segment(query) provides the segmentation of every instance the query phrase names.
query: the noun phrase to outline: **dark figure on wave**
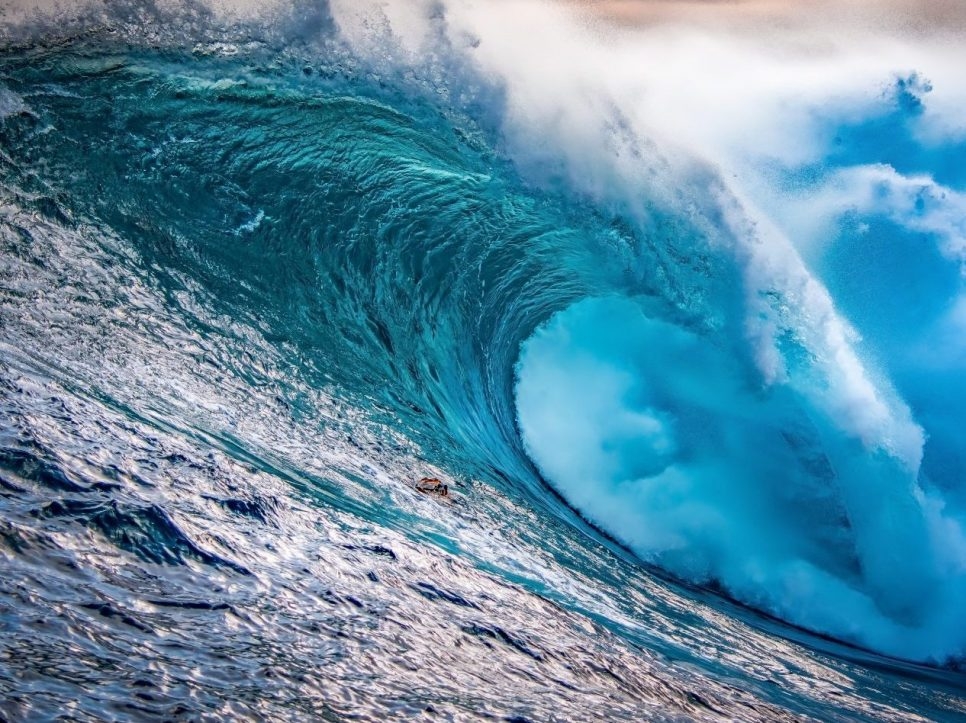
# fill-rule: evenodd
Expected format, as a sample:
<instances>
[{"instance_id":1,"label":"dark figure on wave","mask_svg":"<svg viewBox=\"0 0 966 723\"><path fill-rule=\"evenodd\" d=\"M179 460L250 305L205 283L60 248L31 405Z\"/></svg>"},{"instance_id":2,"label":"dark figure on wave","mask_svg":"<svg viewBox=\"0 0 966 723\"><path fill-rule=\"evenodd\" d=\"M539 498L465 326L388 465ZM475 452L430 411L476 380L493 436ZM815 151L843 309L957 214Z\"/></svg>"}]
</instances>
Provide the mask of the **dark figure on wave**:
<instances>
[{"instance_id":1,"label":"dark figure on wave","mask_svg":"<svg viewBox=\"0 0 966 723\"><path fill-rule=\"evenodd\" d=\"M448 495L448 485L444 484L437 478L424 477L417 482L415 486L416 490L420 492L434 494L444 497Z\"/></svg>"}]
</instances>

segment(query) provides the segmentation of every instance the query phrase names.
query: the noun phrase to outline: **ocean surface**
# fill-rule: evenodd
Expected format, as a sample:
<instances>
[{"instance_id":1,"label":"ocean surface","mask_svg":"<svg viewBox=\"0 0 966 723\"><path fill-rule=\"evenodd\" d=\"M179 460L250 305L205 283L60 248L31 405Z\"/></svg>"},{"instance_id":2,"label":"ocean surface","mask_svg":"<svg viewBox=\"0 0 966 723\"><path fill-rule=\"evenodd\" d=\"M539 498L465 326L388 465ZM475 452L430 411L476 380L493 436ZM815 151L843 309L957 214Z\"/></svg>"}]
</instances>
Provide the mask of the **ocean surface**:
<instances>
[{"instance_id":1,"label":"ocean surface","mask_svg":"<svg viewBox=\"0 0 966 723\"><path fill-rule=\"evenodd\" d=\"M614 64L589 60L607 44L554 8L545 32L573 51L520 61L507 2L461 13L457 3L430 3L417 50L384 13L381 24L326 4L301 3L265 22L224 21L192 4L179 11L116 2L100 13L6 28L0 52L0 720L384 720L953 721L966 719L966 290L966 136L946 126L966 117L966 105L929 103L940 65L870 72L869 93L803 109L811 140L782 155L760 145L795 145L798 126L737 134L763 155L720 140L741 114L692 128L673 116L646 131ZM448 499L414 491L418 478L436 475L450 486ZM620 48L650 43L629 30ZM667 107L658 85L640 95Z\"/></svg>"}]
</instances>

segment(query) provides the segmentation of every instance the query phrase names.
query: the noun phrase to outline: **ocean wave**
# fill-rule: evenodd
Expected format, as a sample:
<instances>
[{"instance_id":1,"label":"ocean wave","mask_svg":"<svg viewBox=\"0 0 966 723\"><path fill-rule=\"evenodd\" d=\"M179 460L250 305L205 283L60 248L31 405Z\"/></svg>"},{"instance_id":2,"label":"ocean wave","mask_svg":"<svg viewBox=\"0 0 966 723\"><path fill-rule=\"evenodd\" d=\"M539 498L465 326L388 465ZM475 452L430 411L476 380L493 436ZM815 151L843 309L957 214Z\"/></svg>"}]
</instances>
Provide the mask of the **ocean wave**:
<instances>
[{"instance_id":1,"label":"ocean wave","mask_svg":"<svg viewBox=\"0 0 966 723\"><path fill-rule=\"evenodd\" d=\"M390 698L400 715L436 710L544 717L569 708L583 684L594 700L620 690L614 717L652 705L702 719L822 715L844 704L856 714L900 718L909 701L857 690L876 667L928 678L912 705L960 684L957 672L928 672L811 636L800 628L898 658L954 667L964 654L961 492L956 475L959 360L955 348L942 355L949 393L929 394L935 360L910 355L933 337L914 333L921 316L900 317L901 329L873 313L841 265L866 260L847 240L880 223L897 239L929 239L925 276L937 281L930 321L947 341L954 314L937 296L959 293L956 178L934 182L866 158L772 163L766 172L788 186L786 209L768 218L774 197L728 181L725 162L742 153L698 128L670 141L665 120L645 121L624 81L600 70L610 56L561 10L527 6L544 29L541 48L573 42L581 69L556 78L527 55L491 14L457 3L393 15L323 5L222 27L202 5L179 13L114 5L78 14L57 40L40 20L11 31L0 64L0 174L4 412L1 455L5 558L26 586L5 585L4 606L18 619L13 639L36 647L19 665L41 670L92 629L88 661L131 655L131 667L105 695L115 715L162 715L192 695L200 701L180 714L255 715L262 705L254 688L233 707L215 702L248 674L275 691L298 690L290 715L379 714ZM816 666L811 676L772 693L745 671L740 694L720 680L761 662L771 672ZM480 655L521 687L503 703L504 685L465 701ZM449 505L422 498L405 482L425 472L446 477L456 494ZM885 110L921 116L925 85L904 78ZM146 680L154 657L174 682L125 708L130 680ZM43 715L8 665L0 680L17 716ZM827 249L784 229L812 211L812 230L838 229ZM433 654L450 661L435 693L419 677ZM65 630L40 635L20 610L68 620ZM321 665L345 701L330 705L309 675ZM519 666L537 666L556 693L544 701ZM73 670L63 670L43 700L58 701ZM218 682L206 685L190 671L195 654ZM403 662L393 661L391 628L404 631ZM928 711L942 717L962 702L952 693ZM163 634L177 637L177 651L151 642Z\"/></svg>"}]
</instances>

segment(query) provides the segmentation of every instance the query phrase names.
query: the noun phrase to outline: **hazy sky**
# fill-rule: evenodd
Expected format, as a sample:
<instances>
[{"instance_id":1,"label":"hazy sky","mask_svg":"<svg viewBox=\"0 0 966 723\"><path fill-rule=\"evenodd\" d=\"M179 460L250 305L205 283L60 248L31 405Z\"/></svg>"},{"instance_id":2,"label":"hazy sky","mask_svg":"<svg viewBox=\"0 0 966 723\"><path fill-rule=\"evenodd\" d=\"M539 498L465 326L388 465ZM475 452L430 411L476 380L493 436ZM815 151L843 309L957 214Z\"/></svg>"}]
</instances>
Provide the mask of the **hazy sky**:
<instances>
[{"instance_id":1,"label":"hazy sky","mask_svg":"<svg viewBox=\"0 0 966 723\"><path fill-rule=\"evenodd\" d=\"M579 12L597 19L608 19L624 24L650 24L664 22L680 22L731 26L735 28L773 29L788 28L816 28L829 25L840 27L846 25L899 33L912 33L966 29L966 3L961 0L786 0L546 0L553 3L573 6ZM83 5L104 5L106 0L0 0L0 13L10 18L22 17L25 12ZM201 4L248 13L273 5L286 5L285 0L205 0ZM494 4L527 4L529 0L485 0ZM383 0L382 5L409 4L410 0ZM175 0L160 0L159 5L188 4Z\"/></svg>"},{"instance_id":2,"label":"hazy sky","mask_svg":"<svg viewBox=\"0 0 966 723\"><path fill-rule=\"evenodd\" d=\"M660 21L683 19L708 22L759 22L798 25L818 25L843 22L863 24L873 28L903 31L920 31L930 29L966 28L966 4L959 0L811 0L807 2L784 0L561 0L588 12L628 23L649 23Z\"/></svg>"}]
</instances>

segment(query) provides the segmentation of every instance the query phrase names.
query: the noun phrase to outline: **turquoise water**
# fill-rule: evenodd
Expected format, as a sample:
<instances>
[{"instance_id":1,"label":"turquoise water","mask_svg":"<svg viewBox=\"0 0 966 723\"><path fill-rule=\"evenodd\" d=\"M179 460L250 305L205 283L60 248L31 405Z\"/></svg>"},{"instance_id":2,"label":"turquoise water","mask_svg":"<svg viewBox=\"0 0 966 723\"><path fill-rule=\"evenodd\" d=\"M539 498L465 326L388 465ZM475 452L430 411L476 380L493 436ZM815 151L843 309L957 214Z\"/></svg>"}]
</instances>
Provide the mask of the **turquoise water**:
<instances>
[{"instance_id":1,"label":"turquoise water","mask_svg":"<svg viewBox=\"0 0 966 723\"><path fill-rule=\"evenodd\" d=\"M964 714L962 575L941 564L928 500L943 500L947 523L956 520L958 391L941 394L919 364L908 363L883 394L882 442L862 443L862 423L833 398L840 382L794 309L807 302L776 282L761 309L772 314L785 379L768 387L747 333L746 253L721 240L735 228L714 177L699 173L685 185L703 211L645 198L646 215L578 191L552 173L535 184L500 136L501 89L482 83L456 101L417 79L378 73L344 47L286 49L259 44L152 47L98 32L57 42L10 43L0 58L0 344L0 551L0 707L9 719L183 718L364 719L423 716L522 719L741 719L954 720ZM856 248L842 241L825 258L829 287L891 361L889 340L913 333L921 315L885 325L845 269ZM411 484L426 473L441 476L454 492L448 504L416 494ZM930 436L920 477L909 468L913 413ZM956 290L955 274L926 257L922 272ZM950 365L948 388L960 390L958 366Z\"/></svg>"}]
</instances>

